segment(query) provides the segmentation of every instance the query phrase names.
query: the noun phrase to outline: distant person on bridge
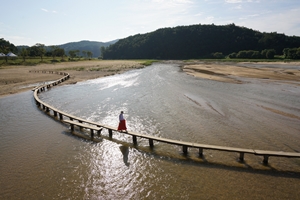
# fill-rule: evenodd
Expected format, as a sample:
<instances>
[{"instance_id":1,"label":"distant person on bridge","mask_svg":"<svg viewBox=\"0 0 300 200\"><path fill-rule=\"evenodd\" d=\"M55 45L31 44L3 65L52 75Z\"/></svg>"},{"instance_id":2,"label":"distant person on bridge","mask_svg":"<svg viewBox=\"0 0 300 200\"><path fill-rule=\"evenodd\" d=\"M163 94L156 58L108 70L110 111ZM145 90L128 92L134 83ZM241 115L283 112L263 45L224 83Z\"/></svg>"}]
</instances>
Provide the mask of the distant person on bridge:
<instances>
[{"instance_id":1,"label":"distant person on bridge","mask_svg":"<svg viewBox=\"0 0 300 200\"><path fill-rule=\"evenodd\" d=\"M118 131L122 132L120 131L125 130L126 133L127 131L126 124L126 120L124 118L123 114L124 114L122 110L119 116L119 122Z\"/></svg>"}]
</instances>

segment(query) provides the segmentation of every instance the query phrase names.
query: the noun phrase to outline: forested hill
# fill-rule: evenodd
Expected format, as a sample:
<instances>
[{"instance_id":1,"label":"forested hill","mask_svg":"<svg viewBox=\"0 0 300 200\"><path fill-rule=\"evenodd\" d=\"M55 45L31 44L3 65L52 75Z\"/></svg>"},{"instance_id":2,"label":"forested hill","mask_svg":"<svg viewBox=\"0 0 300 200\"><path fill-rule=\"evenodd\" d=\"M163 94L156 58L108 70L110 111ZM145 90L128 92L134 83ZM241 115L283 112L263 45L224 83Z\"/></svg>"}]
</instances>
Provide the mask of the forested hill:
<instances>
[{"instance_id":1,"label":"forested hill","mask_svg":"<svg viewBox=\"0 0 300 200\"><path fill-rule=\"evenodd\" d=\"M65 50L66 54L67 53L71 50L79 50L80 54L78 55L83 56L82 52L84 51L88 51L92 52L93 57L99 57L101 52L100 53L100 48L102 47L106 47L114 43L115 43L115 41L103 43L103 42L89 41L85 40L78 42L73 42L60 45L57 46Z\"/></svg>"},{"instance_id":2,"label":"forested hill","mask_svg":"<svg viewBox=\"0 0 300 200\"><path fill-rule=\"evenodd\" d=\"M145 34L139 34L122 39L116 43L106 48L102 55L104 59L182 59L205 58L209 57L213 53L220 52L226 55L244 50L250 50L261 51L267 49L275 49L276 54L282 55L283 48L296 48L300 47L300 37L296 36L288 36L274 32L270 33L264 33L247 28L237 26L233 24L219 26L215 25L200 25L180 26L173 28L164 28Z\"/></svg>"}]
</instances>

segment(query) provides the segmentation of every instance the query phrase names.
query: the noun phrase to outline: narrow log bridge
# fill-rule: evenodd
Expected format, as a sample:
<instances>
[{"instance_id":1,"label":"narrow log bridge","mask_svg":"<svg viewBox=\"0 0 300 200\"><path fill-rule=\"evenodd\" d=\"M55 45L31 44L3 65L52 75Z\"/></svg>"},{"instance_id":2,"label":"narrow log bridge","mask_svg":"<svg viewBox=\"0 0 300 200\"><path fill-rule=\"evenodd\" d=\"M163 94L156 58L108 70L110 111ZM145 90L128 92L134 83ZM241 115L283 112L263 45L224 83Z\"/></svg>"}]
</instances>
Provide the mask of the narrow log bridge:
<instances>
[{"instance_id":1,"label":"narrow log bridge","mask_svg":"<svg viewBox=\"0 0 300 200\"><path fill-rule=\"evenodd\" d=\"M132 136L132 140L134 145L138 145L137 138L143 138L148 140L150 148L154 148L154 142L160 142L167 143L173 145L182 146L182 150L184 154L188 154L188 148L197 148L199 151L199 156L202 157L204 149L222 151L235 152L239 154L240 161L244 161L244 153L251 154L258 156L263 156L263 163L268 165L268 160L270 156L279 157L300 158L300 153L294 152L271 151L240 148L222 146L203 144L188 142L181 141L158 137L138 133L131 131L126 132L121 132ZM52 111L54 116L59 118L62 122L70 125L73 132L74 130L74 126L77 126L81 128L85 128L90 130L91 136L91 140L95 139L94 138L94 130L100 136L102 130L107 128L110 138L114 137L113 136L113 132L120 132L114 127L108 126L77 117L61 111L45 103L38 98L38 93L45 91L49 88L65 81L70 78L69 74L64 72L44 71L31 71L29 72L42 73L50 73L54 74L63 75L63 77L49 84L45 84L34 88L34 97L37 105L47 112L49 113ZM70 120L63 120L64 117Z\"/></svg>"}]
</instances>

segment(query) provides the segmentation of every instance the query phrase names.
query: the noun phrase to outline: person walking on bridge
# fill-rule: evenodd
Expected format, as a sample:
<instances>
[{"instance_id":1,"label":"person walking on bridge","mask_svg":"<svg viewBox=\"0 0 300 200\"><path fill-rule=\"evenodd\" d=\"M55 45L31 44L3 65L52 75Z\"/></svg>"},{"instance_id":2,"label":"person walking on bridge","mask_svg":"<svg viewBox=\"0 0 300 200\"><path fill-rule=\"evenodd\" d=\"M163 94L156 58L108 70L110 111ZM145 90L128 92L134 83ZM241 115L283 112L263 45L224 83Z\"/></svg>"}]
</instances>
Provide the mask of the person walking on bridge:
<instances>
[{"instance_id":1,"label":"person walking on bridge","mask_svg":"<svg viewBox=\"0 0 300 200\"><path fill-rule=\"evenodd\" d=\"M125 130L125 132L127 132L126 121L123 115L124 113L122 110L119 116L119 122L118 131L122 132L120 131Z\"/></svg>"}]
</instances>

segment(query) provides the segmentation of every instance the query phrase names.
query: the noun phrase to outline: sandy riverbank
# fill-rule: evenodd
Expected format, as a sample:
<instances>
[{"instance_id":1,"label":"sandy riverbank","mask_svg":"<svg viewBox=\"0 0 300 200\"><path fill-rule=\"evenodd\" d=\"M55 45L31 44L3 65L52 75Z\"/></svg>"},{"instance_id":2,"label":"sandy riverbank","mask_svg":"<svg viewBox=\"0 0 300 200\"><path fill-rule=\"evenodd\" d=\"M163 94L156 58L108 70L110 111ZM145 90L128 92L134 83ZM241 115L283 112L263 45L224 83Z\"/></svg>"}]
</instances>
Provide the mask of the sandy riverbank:
<instances>
[{"instance_id":1,"label":"sandy riverbank","mask_svg":"<svg viewBox=\"0 0 300 200\"><path fill-rule=\"evenodd\" d=\"M29 73L30 70L61 71L67 72L72 76L65 84L72 84L77 82L106 76L124 72L133 69L142 67L141 62L137 61L123 60L98 60L96 61L67 62L52 64L43 64L35 66L4 66L0 67L0 96L12 94L32 89L37 85L60 78L60 75L40 73ZM165 61L168 62L175 62L181 65L184 72L193 76L213 80L231 83L244 83L238 78L253 78L285 81L292 81L300 83L300 69L285 69L284 65L294 65L299 66L300 62L282 63L263 63L266 66L261 68L249 67L243 67L232 64L223 63L219 64L211 62L206 63L195 61L191 62L173 61ZM274 65L282 65L282 68L271 68ZM261 63L255 63L258 64L263 64Z\"/></svg>"},{"instance_id":2,"label":"sandy riverbank","mask_svg":"<svg viewBox=\"0 0 300 200\"><path fill-rule=\"evenodd\" d=\"M223 64L207 63L195 64L187 65L183 66L183 71L193 76L207 79L225 82L230 83L244 83L238 78L252 78L265 79L285 81L295 81L300 83L300 69L288 69L284 67L285 65L300 66L300 62L282 63L277 62L275 63L271 63L254 63L259 65L263 64L265 66L260 68L252 67L246 67L238 66L234 64ZM281 68L273 68L272 65L281 65Z\"/></svg>"},{"instance_id":3,"label":"sandy riverbank","mask_svg":"<svg viewBox=\"0 0 300 200\"><path fill-rule=\"evenodd\" d=\"M103 60L93 60L91 61L87 61L67 62L52 64L42 64L34 66L4 66L0 67L0 96L8 95L32 89L37 85L41 84L45 82L59 79L61 75L41 73L30 73L29 71L39 70L50 71L61 71L68 72L72 77L64 84L73 84L77 82L86 80L91 79L98 78L123 72L132 69L143 67L139 61L121 60L109 60L111 61Z\"/></svg>"}]
</instances>

